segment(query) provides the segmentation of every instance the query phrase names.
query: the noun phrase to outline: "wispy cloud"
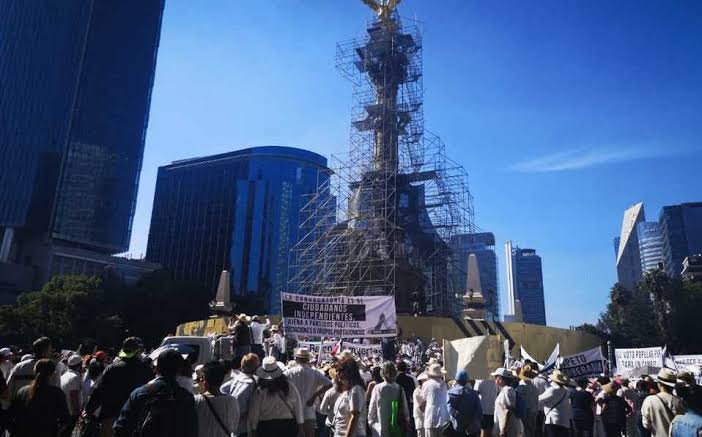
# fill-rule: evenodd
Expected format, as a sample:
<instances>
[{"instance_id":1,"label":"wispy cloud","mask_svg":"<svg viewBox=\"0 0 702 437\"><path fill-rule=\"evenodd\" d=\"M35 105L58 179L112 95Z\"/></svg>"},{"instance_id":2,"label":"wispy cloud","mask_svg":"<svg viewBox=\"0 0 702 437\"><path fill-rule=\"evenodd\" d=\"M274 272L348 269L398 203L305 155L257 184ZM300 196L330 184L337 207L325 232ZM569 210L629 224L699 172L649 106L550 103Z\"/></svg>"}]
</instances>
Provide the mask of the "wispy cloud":
<instances>
[{"instance_id":1,"label":"wispy cloud","mask_svg":"<svg viewBox=\"0 0 702 437\"><path fill-rule=\"evenodd\" d=\"M675 155L681 152L679 150L665 149L626 148L608 149L589 148L585 147L559 152L519 162L509 166L508 170L527 173L552 172L576 170L606 164Z\"/></svg>"}]
</instances>

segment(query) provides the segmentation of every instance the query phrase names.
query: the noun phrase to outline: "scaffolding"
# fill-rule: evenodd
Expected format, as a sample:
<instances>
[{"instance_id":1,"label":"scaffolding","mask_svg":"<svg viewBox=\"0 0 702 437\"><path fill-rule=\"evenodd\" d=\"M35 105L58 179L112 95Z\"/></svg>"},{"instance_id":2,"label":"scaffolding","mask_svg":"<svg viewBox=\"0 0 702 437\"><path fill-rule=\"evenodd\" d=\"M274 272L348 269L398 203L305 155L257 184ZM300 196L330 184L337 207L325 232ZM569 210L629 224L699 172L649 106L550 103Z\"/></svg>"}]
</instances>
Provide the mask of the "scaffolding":
<instances>
[{"instance_id":1,"label":"scaffolding","mask_svg":"<svg viewBox=\"0 0 702 437\"><path fill-rule=\"evenodd\" d=\"M300 214L299 243L292 249L289 276L290 291L320 295L395 295L397 312L433 314L458 314L462 302L455 296L466 292L456 289L449 275L453 258L449 243L455 235L475 232L473 204L466 170L447 156L441 139L423 128L422 40L416 21L403 20L395 13L369 23L365 36L337 45L336 67L353 85L353 104L349 154L343 159L332 155L329 180L318 191L305 199ZM465 266L453 266L460 271L465 271Z\"/></svg>"}]
</instances>

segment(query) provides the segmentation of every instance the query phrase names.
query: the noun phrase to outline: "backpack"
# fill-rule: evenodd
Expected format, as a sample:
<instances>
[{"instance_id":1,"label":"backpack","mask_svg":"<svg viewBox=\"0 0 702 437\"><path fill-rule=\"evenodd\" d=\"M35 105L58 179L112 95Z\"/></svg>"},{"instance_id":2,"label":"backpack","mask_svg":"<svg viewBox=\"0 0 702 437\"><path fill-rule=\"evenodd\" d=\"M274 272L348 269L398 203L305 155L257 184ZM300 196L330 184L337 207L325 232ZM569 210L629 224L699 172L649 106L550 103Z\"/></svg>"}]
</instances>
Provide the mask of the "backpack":
<instances>
[{"instance_id":1,"label":"backpack","mask_svg":"<svg viewBox=\"0 0 702 437\"><path fill-rule=\"evenodd\" d=\"M516 405L514 413L517 418L521 419L525 419L528 415L527 410L527 402L523 395L520 391L516 390Z\"/></svg>"},{"instance_id":2,"label":"backpack","mask_svg":"<svg viewBox=\"0 0 702 437\"><path fill-rule=\"evenodd\" d=\"M160 387L153 383L149 383L146 387L147 395L135 432L135 436L142 437L158 437L174 435L179 422L177 415L177 404L175 388L169 384Z\"/></svg>"}]
</instances>

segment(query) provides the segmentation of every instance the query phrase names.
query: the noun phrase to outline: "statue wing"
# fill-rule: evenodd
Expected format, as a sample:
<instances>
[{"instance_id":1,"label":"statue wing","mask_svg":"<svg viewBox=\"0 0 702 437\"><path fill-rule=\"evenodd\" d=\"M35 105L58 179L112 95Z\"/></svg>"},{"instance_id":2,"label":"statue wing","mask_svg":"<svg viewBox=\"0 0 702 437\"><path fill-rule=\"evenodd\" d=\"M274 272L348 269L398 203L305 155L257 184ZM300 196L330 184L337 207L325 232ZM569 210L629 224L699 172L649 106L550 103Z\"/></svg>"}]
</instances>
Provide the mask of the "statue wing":
<instances>
[{"instance_id":1,"label":"statue wing","mask_svg":"<svg viewBox=\"0 0 702 437\"><path fill-rule=\"evenodd\" d=\"M382 8L380 4L378 4L376 0L362 0L363 3L367 5L372 9L378 14L382 11ZM396 0L392 0L390 1L394 1Z\"/></svg>"},{"instance_id":2,"label":"statue wing","mask_svg":"<svg viewBox=\"0 0 702 437\"><path fill-rule=\"evenodd\" d=\"M389 0L387 4L387 7L389 11L393 11L396 7L401 1L402 0Z\"/></svg>"}]
</instances>

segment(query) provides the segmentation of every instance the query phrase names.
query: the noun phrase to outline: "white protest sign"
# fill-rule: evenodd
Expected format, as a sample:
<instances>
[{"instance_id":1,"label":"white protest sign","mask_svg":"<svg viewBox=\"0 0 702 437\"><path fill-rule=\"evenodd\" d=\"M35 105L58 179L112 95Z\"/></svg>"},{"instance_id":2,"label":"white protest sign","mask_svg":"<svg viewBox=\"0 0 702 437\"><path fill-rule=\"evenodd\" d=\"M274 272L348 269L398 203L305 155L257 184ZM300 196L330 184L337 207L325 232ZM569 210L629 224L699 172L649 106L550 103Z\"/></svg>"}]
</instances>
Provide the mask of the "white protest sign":
<instances>
[{"instance_id":1,"label":"white protest sign","mask_svg":"<svg viewBox=\"0 0 702 437\"><path fill-rule=\"evenodd\" d=\"M648 348L615 349L615 356L617 367L617 372L623 375L627 374L633 370L642 367L650 366L655 367L662 367L663 355L663 347L650 347Z\"/></svg>"},{"instance_id":2,"label":"white protest sign","mask_svg":"<svg viewBox=\"0 0 702 437\"><path fill-rule=\"evenodd\" d=\"M358 344L350 342L342 342L342 350L349 350L357 358L362 359L376 355L382 357L382 344L372 344L370 345ZM321 361L327 361L331 360L331 353L334 346L337 342L329 340L324 342L321 348ZM312 353L318 356L320 352L320 342L299 341L297 345L301 348L307 348Z\"/></svg>"},{"instance_id":3,"label":"white protest sign","mask_svg":"<svg viewBox=\"0 0 702 437\"><path fill-rule=\"evenodd\" d=\"M397 337L397 318L395 308L394 296L316 296L287 293L281 293L283 322L286 334L308 337L365 338L374 337Z\"/></svg>"},{"instance_id":4,"label":"white protest sign","mask_svg":"<svg viewBox=\"0 0 702 437\"><path fill-rule=\"evenodd\" d=\"M674 360L676 364L679 369L691 372L696 375L700 374L700 370L702 366L702 353L697 355L675 355Z\"/></svg>"},{"instance_id":5,"label":"white protest sign","mask_svg":"<svg viewBox=\"0 0 702 437\"><path fill-rule=\"evenodd\" d=\"M334 341L324 341L323 346L320 342L298 341L298 347L302 348L306 348L317 357L320 353L320 344L321 346L321 360L327 360L331 358L331 352L334 346L338 342Z\"/></svg>"},{"instance_id":6,"label":"white protest sign","mask_svg":"<svg viewBox=\"0 0 702 437\"><path fill-rule=\"evenodd\" d=\"M598 376L604 372L603 359L600 346L586 351L571 355L562 358L560 365L560 370L570 378L590 377L594 377Z\"/></svg>"}]
</instances>

